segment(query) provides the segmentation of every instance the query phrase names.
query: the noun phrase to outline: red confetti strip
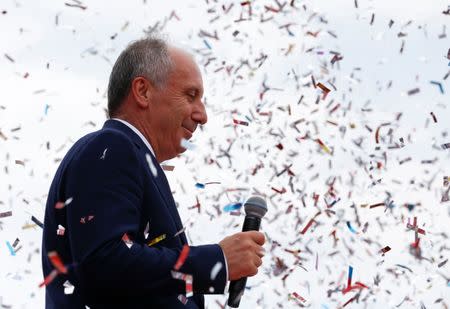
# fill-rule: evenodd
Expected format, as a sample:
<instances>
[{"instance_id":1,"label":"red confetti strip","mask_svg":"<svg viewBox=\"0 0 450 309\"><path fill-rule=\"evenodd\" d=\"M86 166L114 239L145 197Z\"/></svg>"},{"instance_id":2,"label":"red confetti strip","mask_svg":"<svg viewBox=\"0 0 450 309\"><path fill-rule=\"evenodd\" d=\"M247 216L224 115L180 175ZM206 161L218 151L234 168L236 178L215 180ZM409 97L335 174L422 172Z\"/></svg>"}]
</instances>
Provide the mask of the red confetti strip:
<instances>
[{"instance_id":1,"label":"red confetti strip","mask_svg":"<svg viewBox=\"0 0 450 309\"><path fill-rule=\"evenodd\" d=\"M375 139L377 144L379 143L379 133L381 126L379 126L376 131L375 135Z\"/></svg>"},{"instance_id":2,"label":"red confetti strip","mask_svg":"<svg viewBox=\"0 0 450 309\"><path fill-rule=\"evenodd\" d=\"M175 167L176 166L166 165L161 165L162 169L165 171L173 171Z\"/></svg>"},{"instance_id":3,"label":"red confetti strip","mask_svg":"<svg viewBox=\"0 0 450 309\"><path fill-rule=\"evenodd\" d=\"M301 234L305 234L309 228L310 228L314 221L314 219L310 219L310 220L307 224L303 229L301 232Z\"/></svg>"},{"instance_id":4,"label":"red confetti strip","mask_svg":"<svg viewBox=\"0 0 450 309\"><path fill-rule=\"evenodd\" d=\"M193 279L192 275L190 275L175 271L172 270L171 272L174 279L182 280L185 281L186 287L186 297L190 297L193 296Z\"/></svg>"},{"instance_id":5,"label":"red confetti strip","mask_svg":"<svg viewBox=\"0 0 450 309\"><path fill-rule=\"evenodd\" d=\"M174 268L175 270L179 270L184 263L189 254L190 248L188 245L184 245L182 250L178 258L178 259L175 264Z\"/></svg>"},{"instance_id":6,"label":"red confetti strip","mask_svg":"<svg viewBox=\"0 0 450 309\"><path fill-rule=\"evenodd\" d=\"M318 86L323 92L322 100L323 98L323 101L331 90L321 83L320 82L317 84L317 88Z\"/></svg>"},{"instance_id":7,"label":"red confetti strip","mask_svg":"<svg viewBox=\"0 0 450 309\"><path fill-rule=\"evenodd\" d=\"M356 297L355 295L354 297L353 297L346 302L343 306L344 307L354 300Z\"/></svg>"},{"instance_id":8,"label":"red confetti strip","mask_svg":"<svg viewBox=\"0 0 450 309\"><path fill-rule=\"evenodd\" d=\"M248 122L235 119L233 119L233 123L239 125L243 125L247 126L249 125Z\"/></svg>"},{"instance_id":9,"label":"red confetti strip","mask_svg":"<svg viewBox=\"0 0 450 309\"><path fill-rule=\"evenodd\" d=\"M305 234L307 231L311 226L315 220L315 218L319 215L320 215L321 212L320 211L311 219L310 219L306 226L305 226L301 232L301 234Z\"/></svg>"},{"instance_id":10,"label":"red confetti strip","mask_svg":"<svg viewBox=\"0 0 450 309\"><path fill-rule=\"evenodd\" d=\"M58 274L58 272L55 268L47 277L46 276L43 282L39 284L39 288L46 286L51 283Z\"/></svg>"},{"instance_id":11,"label":"red confetti strip","mask_svg":"<svg viewBox=\"0 0 450 309\"><path fill-rule=\"evenodd\" d=\"M67 269L64 265L61 259L56 251L52 251L48 253L48 256L53 266L57 269L59 273L62 273L67 274Z\"/></svg>"},{"instance_id":12,"label":"red confetti strip","mask_svg":"<svg viewBox=\"0 0 450 309\"><path fill-rule=\"evenodd\" d=\"M298 293L294 292L293 291L292 295L294 298L304 303L305 301L306 303L306 299L299 295Z\"/></svg>"},{"instance_id":13,"label":"red confetti strip","mask_svg":"<svg viewBox=\"0 0 450 309\"><path fill-rule=\"evenodd\" d=\"M380 250L380 251L383 255L387 252L391 250L392 249L388 246L385 247Z\"/></svg>"},{"instance_id":14,"label":"red confetti strip","mask_svg":"<svg viewBox=\"0 0 450 309\"><path fill-rule=\"evenodd\" d=\"M345 289L343 290L343 294L345 294L350 291L352 290L359 289L368 288L367 286L359 282L355 282L355 285L351 286L349 286Z\"/></svg>"}]
</instances>

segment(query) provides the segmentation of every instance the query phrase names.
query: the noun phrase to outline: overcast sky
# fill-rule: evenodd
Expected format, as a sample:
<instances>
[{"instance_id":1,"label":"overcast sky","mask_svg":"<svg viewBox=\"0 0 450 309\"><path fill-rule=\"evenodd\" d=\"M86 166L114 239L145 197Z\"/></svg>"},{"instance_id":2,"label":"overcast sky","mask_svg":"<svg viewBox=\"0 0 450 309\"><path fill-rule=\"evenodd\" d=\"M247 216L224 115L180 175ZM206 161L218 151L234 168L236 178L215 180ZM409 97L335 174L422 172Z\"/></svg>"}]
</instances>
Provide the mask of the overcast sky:
<instances>
[{"instance_id":1,"label":"overcast sky","mask_svg":"<svg viewBox=\"0 0 450 309\"><path fill-rule=\"evenodd\" d=\"M149 28L156 27L168 36L169 41L194 53L203 74L205 97L209 121L193 138L196 148L169 162L175 169L167 174L189 237L193 244L216 242L241 228L243 216L233 216L220 211L225 205L259 192L267 195L269 212L262 226L269 239L262 271L250 281L241 308L273 308L280 304L287 308L298 306L287 297L294 291L303 296L311 308L334 308L341 306L358 292L342 293L349 265L354 267L354 279L368 286L349 307L356 308L394 307L407 297L401 308L449 306L449 264L437 265L447 259L450 243L443 233L449 229L449 202L440 203L445 191L443 177L450 176L450 150L442 149L441 144L450 143L449 78L443 79L450 71L448 52L450 16L442 13L449 9L449 1L349 1L294 1L296 7L285 6L281 13L274 13L264 7L277 8L276 1L252 1L253 16L248 19L248 5L241 5L241 1L114 1L87 1L80 4L87 9L66 6L64 1L4 1L0 5L0 74L2 98L0 102L0 213L12 210L13 216L0 219L0 303L15 308L42 308L45 291L37 287L42 280L40 257L41 231L39 227L23 228L33 215L42 221L47 192L59 161L78 138L101 127L105 119L105 92L111 67L121 50L131 41L142 37ZM415 216L427 234L421 239L423 260L419 261L408 249L414 240L414 232L406 229L407 220ZM331 209L336 213L326 215L324 198L333 177L336 198L341 198ZM323 91L312 86L312 76L331 90L325 99L315 100ZM17 237L22 248L12 257L5 242L13 243ZM320 208L322 214L305 234L299 233ZM223 304L226 296L207 297L208 308L218 308L216 300ZM371 209L363 205L391 201L395 207ZM221 185L207 185L204 190L195 189L195 182L220 181ZM286 250L300 250L301 268ZM291 164L293 175L273 176ZM233 126L233 118L249 122L249 126ZM335 248L330 233L337 230L339 240ZM383 258L378 251L386 246L393 248ZM320 139L333 154L326 153L315 140ZM196 204L196 196L202 204L200 213L190 207ZM263 80L271 89L261 97ZM332 66L333 53L344 57ZM352 234L345 222L349 222L360 233ZM223 155L231 142L230 161ZM281 259L288 269L278 274ZM291 268L292 272L284 284L281 279ZM318 206L314 206L314 194L320 194ZM286 193L278 194L272 189L286 188ZM271 120L257 112L272 113ZM235 187L246 190L223 193ZM409 212L404 204L417 205ZM327 290L341 289L328 297ZM204 36L216 32L218 39ZM254 167L264 164L253 176ZM400 268L398 264L409 267L413 272ZM296 130L291 125L301 118ZM379 144L374 138L379 127ZM243 61L250 64L239 68Z\"/></svg>"}]
</instances>

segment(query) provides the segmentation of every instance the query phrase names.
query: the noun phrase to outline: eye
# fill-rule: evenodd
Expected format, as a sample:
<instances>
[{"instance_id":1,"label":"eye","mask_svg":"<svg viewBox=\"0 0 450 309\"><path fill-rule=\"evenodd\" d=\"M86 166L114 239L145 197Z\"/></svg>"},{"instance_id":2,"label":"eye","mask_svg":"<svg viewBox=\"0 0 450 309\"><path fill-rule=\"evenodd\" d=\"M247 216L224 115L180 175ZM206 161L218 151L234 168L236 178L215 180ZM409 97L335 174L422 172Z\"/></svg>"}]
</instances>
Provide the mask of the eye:
<instances>
[{"instance_id":1,"label":"eye","mask_svg":"<svg viewBox=\"0 0 450 309\"><path fill-rule=\"evenodd\" d=\"M196 92L194 91L192 91L187 94L189 98L189 99L192 103L196 98Z\"/></svg>"}]
</instances>

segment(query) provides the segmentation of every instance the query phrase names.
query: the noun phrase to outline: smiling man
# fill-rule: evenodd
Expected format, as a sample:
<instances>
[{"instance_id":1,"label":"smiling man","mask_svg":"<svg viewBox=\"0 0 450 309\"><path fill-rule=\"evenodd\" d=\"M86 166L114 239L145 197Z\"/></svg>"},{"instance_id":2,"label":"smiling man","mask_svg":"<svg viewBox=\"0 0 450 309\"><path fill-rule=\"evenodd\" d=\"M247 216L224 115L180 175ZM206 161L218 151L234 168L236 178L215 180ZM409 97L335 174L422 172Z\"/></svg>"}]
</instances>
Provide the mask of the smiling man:
<instances>
[{"instance_id":1,"label":"smiling man","mask_svg":"<svg viewBox=\"0 0 450 309\"><path fill-rule=\"evenodd\" d=\"M46 207L42 254L44 276L48 279L46 290L46 308L179 308L204 308L203 294L224 292L228 281L254 275L262 263L264 236L258 232L242 232L227 237L217 244L190 247L184 262L175 267L187 242L169 185L159 163L175 157L186 150L181 145L183 139L190 139L198 126L207 123L207 115L202 101L203 85L201 74L191 55L157 37L148 37L132 43L121 53L111 72L108 88L108 110L110 118L99 131L88 134L76 142L63 159L51 184ZM173 274L174 268L180 273L192 276L192 285ZM57 256L64 262L65 268L54 262ZM67 293L67 287L75 286L72 293Z\"/></svg>"}]
</instances>

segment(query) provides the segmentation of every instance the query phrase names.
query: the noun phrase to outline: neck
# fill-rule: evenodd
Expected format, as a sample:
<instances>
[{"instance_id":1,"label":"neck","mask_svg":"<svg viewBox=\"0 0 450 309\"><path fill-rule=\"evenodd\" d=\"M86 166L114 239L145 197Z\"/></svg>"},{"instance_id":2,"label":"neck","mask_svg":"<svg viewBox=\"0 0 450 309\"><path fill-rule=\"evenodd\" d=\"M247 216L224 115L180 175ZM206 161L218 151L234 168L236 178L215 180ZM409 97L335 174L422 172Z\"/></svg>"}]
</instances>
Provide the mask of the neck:
<instances>
[{"instance_id":1,"label":"neck","mask_svg":"<svg viewBox=\"0 0 450 309\"><path fill-rule=\"evenodd\" d=\"M159 152L159 150L157 146L156 140L152 137L150 128L149 127L145 125L145 121L144 121L138 117L133 117L127 114L125 114L121 113L111 118L115 118L123 120L129 123L135 127L145 138L148 141L152 148L155 154L156 160L160 163L164 160L161 156Z\"/></svg>"}]
</instances>

